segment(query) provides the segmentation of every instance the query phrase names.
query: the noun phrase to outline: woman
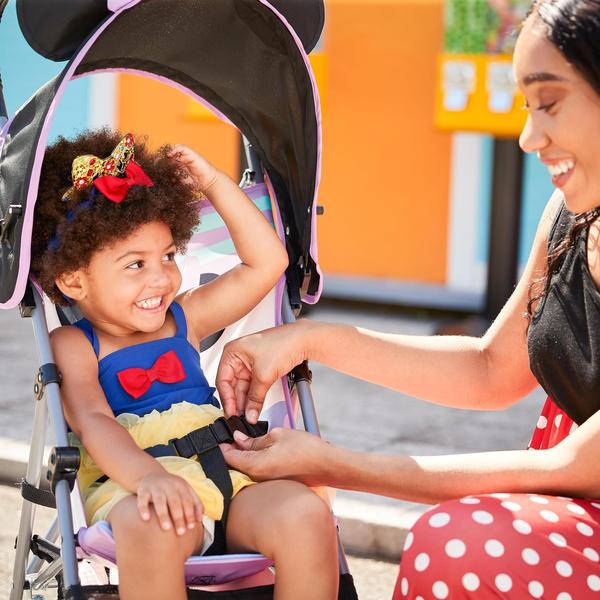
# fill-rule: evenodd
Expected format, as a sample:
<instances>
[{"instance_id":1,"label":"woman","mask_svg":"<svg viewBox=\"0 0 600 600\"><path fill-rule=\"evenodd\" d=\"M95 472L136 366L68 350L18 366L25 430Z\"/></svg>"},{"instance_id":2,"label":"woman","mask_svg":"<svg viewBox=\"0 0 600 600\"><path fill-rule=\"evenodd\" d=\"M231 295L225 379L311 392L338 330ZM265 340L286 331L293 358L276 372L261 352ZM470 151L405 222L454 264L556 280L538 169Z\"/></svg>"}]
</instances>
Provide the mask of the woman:
<instances>
[{"instance_id":1,"label":"woman","mask_svg":"<svg viewBox=\"0 0 600 600\"><path fill-rule=\"evenodd\" d=\"M336 448L306 433L276 430L258 441L237 439L239 448L226 451L228 463L256 478L288 477L310 484L327 484L437 505L422 516L408 535L394 597L399 598L589 598L600 591L600 499L600 434L600 291L600 23L600 0L537 0L524 24L514 54L515 77L527 100L528 118L520 139L522 150L535 153L547 167L557 190L542 215L524 275L506 305L483 338L386 335L350 327L305 321L232 342L225 350L217 380L226 412L244 410L253 419L270 384L303 359L316 360L339 370L442 405L485 410L506 408L541 383L550 396L534 433L531 450L434 457L384 456L360 454Z\"/></svg>"}]
</instances>

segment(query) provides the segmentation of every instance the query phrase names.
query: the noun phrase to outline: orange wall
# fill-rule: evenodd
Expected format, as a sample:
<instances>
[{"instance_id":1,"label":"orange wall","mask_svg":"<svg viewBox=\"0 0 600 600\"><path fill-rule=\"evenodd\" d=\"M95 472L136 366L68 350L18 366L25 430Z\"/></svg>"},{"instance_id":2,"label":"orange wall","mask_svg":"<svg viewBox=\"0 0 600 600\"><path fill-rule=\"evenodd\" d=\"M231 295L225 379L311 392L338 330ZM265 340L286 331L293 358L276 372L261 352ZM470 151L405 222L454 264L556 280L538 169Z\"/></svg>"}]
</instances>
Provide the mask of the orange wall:
<instances>
[{"instance_id":1,"label":"orange wall","mask_svg":"<svg viewBox=\"0 0 600 600\"><path fill-rule=\"evenodd\" d=\"M434 111L436 59L442 47L443 25L443 0L327 0L326 27L323 50L327 58L327 99L323 122L323 174L319 202L325 206L325 214L318 219L319 259L326 273L382 277L437 283L445 283L448 219L450 135L434 130Z\"/></svg>"},{"instance_id":2,"label":"orange wall","mask_svg":"<svg viewBox=\"0 0 600 600\"><path fill-rule=\"evenodd\" d=\"M239 134L236 129L203 111L191 111L190 98L166 85L142 76L121 73L118 80L118 112L117 125L119 129L141 134L148 134L151 145L158 146L165 143L183 143L197 150L235 180L239 178Z\"/></svg>"},{"instance_id":3,"label":"orange wall","mask_svg":"<svg viewBox=\"0 0 600 600\"><path fill-rule=\"evenodd\" d=\"M443 24L443 0L326 0L326 25L323 46L313 60L323 100L323 163L319 203L325 205L325 215L318 219L319 259L326 273L378 277L436 283L445 283L448 219L450 135L436 131L434 125L436 60L442 46ZM139 76L120 75L118 127L129 131L149 133L151 143L182 142L195 147L235 179L239 172L239 137L237 132L202 110L193 110L191 100L167 86Z\"/></svg>"}]
</instances>

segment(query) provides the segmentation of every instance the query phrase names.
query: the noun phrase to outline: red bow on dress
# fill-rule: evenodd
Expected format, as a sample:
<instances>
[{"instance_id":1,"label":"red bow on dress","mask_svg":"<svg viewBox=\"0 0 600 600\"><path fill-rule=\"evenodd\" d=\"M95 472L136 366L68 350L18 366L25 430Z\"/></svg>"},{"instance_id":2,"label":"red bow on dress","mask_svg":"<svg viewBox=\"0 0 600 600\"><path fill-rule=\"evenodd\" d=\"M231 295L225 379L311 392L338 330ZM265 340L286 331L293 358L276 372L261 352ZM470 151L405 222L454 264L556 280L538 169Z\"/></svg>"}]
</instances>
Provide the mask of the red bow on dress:
<instances>
[{"instance_id":1,"label":"red bow on dress","mask_svg":"<svg viewBox=\"0 0 600 600\"><path fill-rule=\"evenodd\" d=\"M130 188L136 185L150 187L154 185L151 179L135 161L131 160L125 170L125 177L120 177L109 175L98 177L93 181L94 186L107 198L113 202L120 203L127 195Z\"/></svg>"},{"instance_id":2,"label":"red bow on dress","mask_svg":"<svg viewBox=\"0 0 600 600\"><path fill-rule=\"evenodd\" d=\"M185 378L185 373L182 365L176 353L172 350L166 352L157 359L151 368L147 369L139 368L129 368L117 373L117 377L121 385L126 392L134 398L137 399L145 393L150 387L152 383L157 380L163 383L175 383Z\"/></svg>"}]
</instances>

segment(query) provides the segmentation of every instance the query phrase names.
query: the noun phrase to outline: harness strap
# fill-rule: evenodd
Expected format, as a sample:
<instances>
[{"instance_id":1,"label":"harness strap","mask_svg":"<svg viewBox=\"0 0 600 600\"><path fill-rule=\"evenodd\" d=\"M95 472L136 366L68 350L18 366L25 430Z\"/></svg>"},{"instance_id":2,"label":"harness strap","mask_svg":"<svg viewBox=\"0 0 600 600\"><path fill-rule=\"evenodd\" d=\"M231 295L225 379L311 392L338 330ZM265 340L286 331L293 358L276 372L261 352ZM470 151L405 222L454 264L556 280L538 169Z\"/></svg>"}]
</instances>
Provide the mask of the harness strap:
<instances>
[{"instance_id":1,"label":"harness strap","mask_svg":"<svg viewBox=\"0 0 600 600\"><path fill-rule=\"evenodd\" d=\"M238 430L250 437L259 437L266 434L268 430L268 421L259 421L255 424L249 424L244 416L233 416L228 418L220 417L211 424L192 431L180 438L173 438L166 444L160 444L144 449L147 453L156 458L163 456L178 456L186 458L197 457L207 477L213 481L223 496L224 504L222 519L215 524L215 540L207 554L222 554L226 553L225 538L225 532L228 512L233 492L229 470L219 446L222 443L234 443L233 433ZM96 480L100 482L106 481L108 477L104 476Z\"/></svg>"}]
</instances>

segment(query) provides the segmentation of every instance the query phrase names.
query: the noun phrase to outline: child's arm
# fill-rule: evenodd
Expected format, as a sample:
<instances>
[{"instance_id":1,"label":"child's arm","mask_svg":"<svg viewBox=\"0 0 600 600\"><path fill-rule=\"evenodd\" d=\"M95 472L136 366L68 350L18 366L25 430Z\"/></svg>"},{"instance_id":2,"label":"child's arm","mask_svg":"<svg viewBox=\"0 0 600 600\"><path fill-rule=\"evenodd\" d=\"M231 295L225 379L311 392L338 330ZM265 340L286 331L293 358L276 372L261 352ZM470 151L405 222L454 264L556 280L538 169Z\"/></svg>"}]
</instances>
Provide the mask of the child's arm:
<instances>
[{"instance_id":1,"label":"child's arm","mask_svg":"<svg viewBox=\"0 0 600 600\"><path fill-rule=\"evenodd\" d=\"M199 340L236 321L257 305L275 284L287 266L287 253L272 227L256 207L232 180L190 149L180 145L174 147L171 155L188 169L195 183L204 193L222 218L230 233L241 263L212 282L184 294L180 299L189 322Z\"/></svg>"},{"instance_id":2,"label":"child's arm","mask_svg":"<svg viewBox=\"0 0 600 600\"><path fill-rule=\"evenodd\" d=\"M129 491L137 493L139 513L144 520L150 519L150 504L152 504L163 529L170 529L172 524L179 534L185 533L186 527L191 528L202 519L203 507L197 495L184 479L168 473L159 462L137 446L128 432L115 419L98 380L98 363L91 347L81 331L73 327L61 327L52 332L51 339L55 360L62 375L61 396L64 413L70 427L99 467L105 474Z\"/></svg>"}]
</instances>

